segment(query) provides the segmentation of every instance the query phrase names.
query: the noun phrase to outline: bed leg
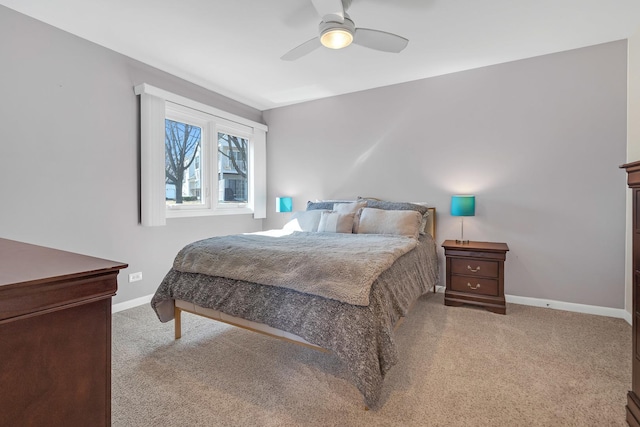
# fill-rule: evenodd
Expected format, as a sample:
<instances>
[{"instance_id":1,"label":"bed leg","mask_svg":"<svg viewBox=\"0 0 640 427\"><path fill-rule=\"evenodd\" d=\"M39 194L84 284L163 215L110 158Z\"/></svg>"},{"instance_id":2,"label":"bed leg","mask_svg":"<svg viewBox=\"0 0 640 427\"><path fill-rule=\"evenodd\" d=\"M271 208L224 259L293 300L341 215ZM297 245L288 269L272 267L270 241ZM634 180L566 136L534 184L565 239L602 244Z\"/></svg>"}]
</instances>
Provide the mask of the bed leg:
<instances>
[{"instance_id":1,"label":"bed leg","mask_svg":"<svg viewBox=\"0 0 640 427\"><path fill-rule=\"evenodd\" d=\"M176 340L181 338L181 309L177 307L174 307L174 324L175 332L174 330L175 338Z\"/></svg>"}]
</instances>

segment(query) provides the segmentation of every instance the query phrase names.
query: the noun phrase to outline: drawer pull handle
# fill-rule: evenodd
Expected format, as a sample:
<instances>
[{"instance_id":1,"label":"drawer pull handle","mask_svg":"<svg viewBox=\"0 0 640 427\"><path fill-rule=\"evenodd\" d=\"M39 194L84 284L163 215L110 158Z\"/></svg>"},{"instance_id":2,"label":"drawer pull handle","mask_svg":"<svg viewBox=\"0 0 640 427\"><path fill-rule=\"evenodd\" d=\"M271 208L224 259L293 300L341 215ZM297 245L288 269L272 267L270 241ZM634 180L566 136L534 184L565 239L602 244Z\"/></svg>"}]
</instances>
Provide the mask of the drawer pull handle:
<instances>
[{"instance_id":1,"label":"drawer pull handle","mask_svg":"<svg viewBox=\"0 0 640 427\"><path fill-rule=\"evenodd\" d=\"M474 273L479 271L480 270L480 266L479 266L474 269L469 265L468 264L467 269Z\"/></svg>"},{"instance_id":2,"label":"drawer pull handle","mask_svg":"<svg viewBox=\"0 0 640 427\"><path fill-rule=\"evenodd\" d=\"M480 283L477 283L475 287L470 284L472 283L467 283L467 285L470 289L475 290L480 288L481 287Z\"/></svg>"}]
</instances>

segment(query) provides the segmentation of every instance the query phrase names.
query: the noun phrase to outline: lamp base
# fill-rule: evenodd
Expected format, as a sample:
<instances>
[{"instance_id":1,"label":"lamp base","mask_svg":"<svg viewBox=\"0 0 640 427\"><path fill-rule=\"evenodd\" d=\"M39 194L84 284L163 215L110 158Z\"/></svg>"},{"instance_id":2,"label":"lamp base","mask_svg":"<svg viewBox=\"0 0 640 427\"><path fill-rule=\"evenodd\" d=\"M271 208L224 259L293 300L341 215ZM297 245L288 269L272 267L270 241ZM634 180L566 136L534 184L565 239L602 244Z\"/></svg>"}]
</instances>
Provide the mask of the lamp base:
<instances>
[{"instance_id":1,"label":"lamp base","mask_svg":"<svg viewBox=\"0 0 640 427\"><path fill-rule=\"evenodd\" d=\"M456 244L463 245L468 244L471 242L468 240L461 240L457 239L455 240Z\"/></svg>"}]
</instances>

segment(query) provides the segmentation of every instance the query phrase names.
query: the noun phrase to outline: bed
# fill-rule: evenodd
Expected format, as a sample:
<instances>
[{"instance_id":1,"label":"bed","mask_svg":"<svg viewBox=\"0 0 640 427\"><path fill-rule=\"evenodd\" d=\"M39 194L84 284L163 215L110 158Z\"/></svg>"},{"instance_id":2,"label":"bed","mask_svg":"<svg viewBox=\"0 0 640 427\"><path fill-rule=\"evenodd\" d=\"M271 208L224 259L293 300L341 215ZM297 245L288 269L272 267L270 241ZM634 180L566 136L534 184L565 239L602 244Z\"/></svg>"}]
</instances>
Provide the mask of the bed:
<instances>
[{"instance_id":1,"label":"bed","mask_svg":"<svg viewBox=\"0 0 640 427\"><path fill-rule=\"evenodd\" d=\"M173 265L152 298L151 304L162 323L175 319L175 339L181 336L181 312L188 312L335 354L347 368L367 407L378 407L384 376L399 359L392 333L418 297L434 289L439 279L435 234L435 209L412 203L381 202L374 200L357 200L350 202L333 202L309 203L306 211L295 212L284 229L207 239L187 245L177 255Z\"/></svg>"}]
</instances>

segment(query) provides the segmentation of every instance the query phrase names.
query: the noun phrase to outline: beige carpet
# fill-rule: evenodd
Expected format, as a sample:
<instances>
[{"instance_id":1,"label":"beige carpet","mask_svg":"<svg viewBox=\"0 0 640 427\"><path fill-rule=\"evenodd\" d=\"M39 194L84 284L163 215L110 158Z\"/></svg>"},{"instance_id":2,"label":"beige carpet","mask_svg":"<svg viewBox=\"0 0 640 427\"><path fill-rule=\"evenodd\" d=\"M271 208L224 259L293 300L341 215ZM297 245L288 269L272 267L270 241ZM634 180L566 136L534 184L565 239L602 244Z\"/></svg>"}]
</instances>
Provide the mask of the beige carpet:
<instances>
[{"instance_id":1,"label":"beige carpet","mask_svg":"<svg viewBox=\"0 0 640 427\"><path fill-rule=\"evenodd\" d=\"M396 335L401 362L392 369L385 380L382 409L365 412L361 395L348 379L346 372L334 356L188 314L183 316L183 339L173 341L173 322L161 325L148 305L114 314L113 321L113 365L112 404L113 426L624 426L626 394L631 385L631 327L624 320L509 304L506 317L471 307L444 307L442 294L428 294L417 302Z\"/></svg>"}]
</instances>

